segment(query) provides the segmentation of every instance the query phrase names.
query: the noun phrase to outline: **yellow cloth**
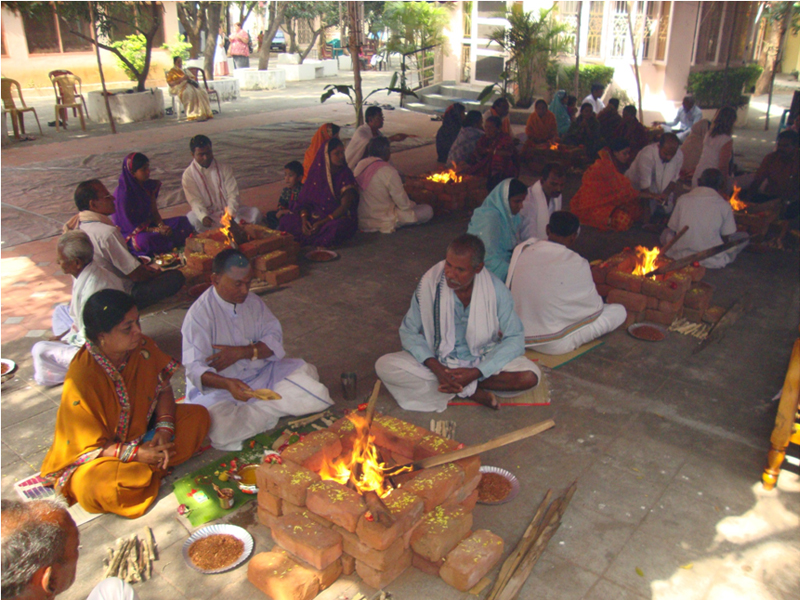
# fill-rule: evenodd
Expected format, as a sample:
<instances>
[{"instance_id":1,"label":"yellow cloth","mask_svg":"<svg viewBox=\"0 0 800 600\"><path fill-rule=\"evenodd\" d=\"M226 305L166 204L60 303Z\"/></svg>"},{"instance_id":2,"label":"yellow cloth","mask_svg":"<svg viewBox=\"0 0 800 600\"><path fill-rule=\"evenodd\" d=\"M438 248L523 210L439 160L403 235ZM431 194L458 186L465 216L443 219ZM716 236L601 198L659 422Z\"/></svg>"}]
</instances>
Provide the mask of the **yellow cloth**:
<instances>
[{"instance_id":1,"label":"yellow cloth","mask_svg":"<svg viewBox=\"0 0 800 600\"><path fill-rule=\"evenodd\" d=\"M526 146L531 146L534 144L539 144L549 142L558 136L556 119L554 114L548 110L545 114L544 118L540 118L536 111L531 113L526 124Z\"/></svg>"},{"instance_id":2,"label":"yellow cloth","mask_svg":"<svg viewBox=\"0 0 800 600\"><path fill-rule=\"evenodd\" d=\"M57 486L71 503L77 502L90 513L112 512L130 518L141 516L156 498L163 473L156 467L140 462L124 463L114 457L99 457L104 447L112 443L138 443L146 432L150 418L155 410L159 392L169 386L169 380L178 364L158 348L152 340L143 336L141 347L132 352L120 374L103 355L98 353L88 343L75 355L67 373L57 417L53 443L41 466L42 477ZM210 419L205 407L193 405L177 405L175 415L175 455L170 461L170 465L182 464L199 449L209 427Z\"/></svg>"},{"instance_id":3,"label":"yellow cloth","mask_svg":"<svg viewBox=\"0 0 800 600\"><path fill-rule=\"evenodd\" d=\"M179 97L185 109L188 120L205 119L213 118L212 110L207 92L201 88L192 86L186 80L180 81L185 77L191 77L181 69L177 67L174 67L167 73L166 80L169 86L169 90L171 95Z\"/></svg>"},{"instance_id":4,"label":"yellow cloth","mask_svg":"<svg viewBox=\"0 0 800 600\"><path fill-rule=\"evenodd\" d=\"M304 163L303 161L304 172L303 181L304 181L315 159L320 147L331 138L331 123L326 123L319 127L319 128L313 137L311 143L304 156Z\"/></svg>"}]
</instances>

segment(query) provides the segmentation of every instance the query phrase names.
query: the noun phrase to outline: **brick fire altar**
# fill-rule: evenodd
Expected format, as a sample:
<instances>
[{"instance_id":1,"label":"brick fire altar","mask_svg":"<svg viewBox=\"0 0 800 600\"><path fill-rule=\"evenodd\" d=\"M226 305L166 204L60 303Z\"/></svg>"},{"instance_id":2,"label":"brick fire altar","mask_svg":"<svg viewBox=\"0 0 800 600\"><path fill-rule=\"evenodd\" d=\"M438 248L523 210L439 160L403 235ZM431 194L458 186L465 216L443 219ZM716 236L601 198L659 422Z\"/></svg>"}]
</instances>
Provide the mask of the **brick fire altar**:
<instances>
[{"instance_id":1,"label":"brick fire altar","mask_svg":"<svg viewBox=\"0 0 800 600\"><path fill-rule=\"evenodd\" d=\"M407 176L404 185L406 192L410 199L418 203L428 204L433 208L435 216L444 215L467 208L473 209L481 205L488 194L486 187L486 178L469 175L458 174L452 170L439 173L429 173L418 176Z\"/></svg>"},{"instance_id":2,"label":"brick fire altar","mask_svg":"<svg viewBox=\"0 0 800 600\"><path fill-rule=\"evenodd\" d=\"M478 498L480 458L476 456L434 468L396 475L391 482L382 478L377 460L391 467L456 450L460 445L412 424L388 416L376 415L365 446L364 418L357 413L338 420L328 429L314 432L283 450L280 461L265 463L257 469L259 521L271 529L276 549L252 557L248 569L248 580L274 600L309 600L342 576L355 572L371 587L382 588L413 566L463 591L471 589L499 560L503 552L503 540L487 530L472 531L472 512ZM356 486L350 473L362 472ZM364 460L360 467L355 466L356 457Z\"/></svg>"}]
</instances>

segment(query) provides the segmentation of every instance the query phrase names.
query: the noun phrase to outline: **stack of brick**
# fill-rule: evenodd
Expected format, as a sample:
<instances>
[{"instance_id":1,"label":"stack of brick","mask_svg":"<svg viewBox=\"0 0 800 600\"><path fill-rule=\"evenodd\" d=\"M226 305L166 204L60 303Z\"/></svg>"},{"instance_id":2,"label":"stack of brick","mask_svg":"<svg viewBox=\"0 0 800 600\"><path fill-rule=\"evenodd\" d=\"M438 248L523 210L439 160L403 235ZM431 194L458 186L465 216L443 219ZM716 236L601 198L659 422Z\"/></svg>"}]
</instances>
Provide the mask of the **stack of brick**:
<instances>
[{"instance_id":1,"label":"stack of brick","mask_svg":"<svg viewBox=\"0 0 800 600\"><path fill-rule=\"evenodd\" d=\"M705 274L705 268L696 263L654 278L632 275L636 262L636 256L628 250L603 261L595 261L591 266L592 277L598 292L608 303L622 304L627 310L627 318L623 328L635 323L647 321L669 326L676 318L683 317L698 323L710 304L714 287L700 282ZM658 258L657 267L668 264L669 259Z\"/></svg>"},{"instance_id":2,"label":"stack of brick","mask_svg":"<svg viewBox=\"0 0 800 600\"><path fill-rule=\"evenodd\" d=\"M249 240L238 248L251 260L256 278L274 285L280 285L300 277L300 271L297 264L300 247L290 235L258 225L245 224L243 228ZM213 258L221 251L230 247L224 235L219 229L192 234L186 241L185 251L186 265L181 269L189 286L210 281Z\"/></svg>"},{"instance_id":3,"label":"stack of brick","mask_svg":"<svg viewBox=\"0 0 800 600\"><path fill-rule=\"evenodd\" d=\"M453 182L441 183L427 179L432 173L419 176L407 176L404 186L409 198L418 203L423 203L431 205L435 215L444 215L467 208L474 209L481 204L487 195L485 178L469 175L460 175L461 181L457 183Z\"/></svg>"},{"instance_id":4,"label":"stack of brick","mask_svg":"<svg viewBox=\"0 0 800 600\"><path fill-rule=\"evenodd\" d=\"M355 572L371 587L382 588L398 577L410 566L441 577L449 584L463 591L471 588L498 563L503 550L503 540L488 531L472 531L472 514L478 494L480 459L475 457L408 474L400 478L404 483L382 499L393 520L388 523L371 514L363 497L351 488L324 477L327 465L352 451L357 430L348 418L337 420L329 429L311 433L282 452L282 464L264 463L257 471L259 521L271 529L277 548L252 559L247 574L253 584L274 599L309 600L332 583L341 573L349 575ZM382 458L390 465L403 464L456 450L460 445L400 419L377 414L370 432Z\"/></svg>"}]
</instances>

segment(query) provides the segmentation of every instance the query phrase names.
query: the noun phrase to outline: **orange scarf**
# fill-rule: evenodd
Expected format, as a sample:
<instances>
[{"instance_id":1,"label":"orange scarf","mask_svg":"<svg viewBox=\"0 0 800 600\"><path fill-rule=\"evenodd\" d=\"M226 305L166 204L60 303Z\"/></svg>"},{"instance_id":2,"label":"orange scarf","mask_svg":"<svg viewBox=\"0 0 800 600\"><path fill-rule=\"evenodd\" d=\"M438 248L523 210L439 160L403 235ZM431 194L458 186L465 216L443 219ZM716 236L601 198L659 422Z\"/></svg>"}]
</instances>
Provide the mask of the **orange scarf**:
<instances>
[{"instance_id":1,"label":"orange scarf","mask_svg":"<svg viewBox=\"0 0 800 600\"><path fill-rule=\"evenodd\" d=\"M540 118L537 112L532 112L526 124L526 134L528 142L535 144L548 142L557 136L557 125L555 115L548 110L545 114L544 118Z\"/></svg>"},{"instance_id":2,"label":"orange scarf","mask_svg":"<svg viewBox=\"0 0 800 600\"><path fill-rule=\"evenodd\" d=\"M317 130L313 137L310 145L305 154L303 164L304 170L303 183L305 179L316 157L320 147L331 138L331 123L325 123Z\"/></svg>"}]
</instances>

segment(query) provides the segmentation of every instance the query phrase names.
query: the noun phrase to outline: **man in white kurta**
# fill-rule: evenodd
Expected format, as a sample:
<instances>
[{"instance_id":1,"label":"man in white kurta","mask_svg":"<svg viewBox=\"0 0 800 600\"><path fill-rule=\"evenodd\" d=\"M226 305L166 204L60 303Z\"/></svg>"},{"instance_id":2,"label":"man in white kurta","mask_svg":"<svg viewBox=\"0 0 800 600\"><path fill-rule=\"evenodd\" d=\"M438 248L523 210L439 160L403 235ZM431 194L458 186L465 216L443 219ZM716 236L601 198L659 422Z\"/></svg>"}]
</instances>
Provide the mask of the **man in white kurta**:
<instances>
[{"instance_id":1,"label":"man in white kurta","mask_svg":"<svg viewBox=\"0 0 800 600\"><path fill-rule=\"evenodd\" d=\"M531 186L519 214L521 218L520 239L524 240L529 238L546 239L546 228L553 213L562 209L562 192L564 181L564 169L559 165L554 163L546 165L542 172L541 179Z\"/></svg>"},{"instance_id":2,"label":"man in white kurta","mask_svg":"<svg viewBox=\"0 0 800 600\"><path fill-rule=\"evenodd\" d=\"M450 244L445 260L432 267L422 278L412 299L411 306L400 327L400 335L403 351L384 355L375 363L376 372L401 407L406 410L443 412L453 397L465 398L498 410L500 405L495 396L512 396L537 385L541 374L537 366L524 356L524 335L522 325L514 310L512 299L507 287L482 264L485 251L480 237L464 233Z\"/></svg>"},{"instance_id":3,"label":"man in white kurta","mask_svg":"<svg viewBox=\"0 0 800 600\"><path fill-rule=\"evenodd\" d=\"M567 212L554 212L547 228L547 239L529 239L517 246L512 256L507 282L514 300L514 306L524 326L526 346L541 353L553 355L565 354L619 327L625 320L627 315L624 306L617 304L604 304L595 287L588 261L570 249L578 236L579 222L577 216Z\"/></svg>"},{"instance_id":4,"label":"man in white kurta","mask_svg":"<svg viewBox=\"0 0 800 600\"><path fill-rule=\"evenodd\" d=\"M595 115L599 114L605 107L605 103L601 99L605 90L604 86L600 84L592 84L590 94L581 102L580 106L587 103L591 105L594 111Z\"/></svg>"},{"instance_id":5,"label":"man in white kurta","mask_svg":"<svg viewBox=\"0 0 800 600\"><path fill-rule=\"evenodd\" d=\"M389 139L381 136L373 139L368 146L367 152L368 156L359 161L354 173L359 186L358 220L360 230L366 232L393 233L396 229L408 225L427 223L433 217L433 209L428 204L418 204L410 200L405 190L399 173L389 162L391 155Z\"/></svg>"},{"instance_id":6,"label":"man in white kurta","mask_svg":"<svg viewBox=\"0 0 800 600\"><path fill-rule=\"evenodd\" d=\"M661 138L658 143L650 144L640 151L625 174L637 190L649 192L657 196L649 200L652 215L660 207L668 214L674 209L674 194L683 164L683 154L679 147L679 142L676 135L671 133L666 133Z\"/></svg>"},{"instance_id":7,"label":"man in white kurta","mask_svg":"<svg viewBox=\"0 0 800 600\"><path fill-rule=\"evenodd\" d=\"M653 125L661 125L665 132L674 132L682 143L690 133L693 126L702 119L702 111L696 104L694 98L690 96L683 97L681 108L678 111L675 118L672 122L654 122Z\"/></svg>"},{"instance_id":8,"label":"man in white kurta","mask_svg":"<svg viewBox=\"0 0 800 600\"><path fill-rule=\"evenodd\" d=\"M218 161L214 158L211 140L202 134L191 138L190 144L193 160L182 175L182 187L186 198L192 210L186 216L196 231L204 231L222 226L220 220L226 211L239 221L250 223L260 223L262 216L258 208L240 205L239 189L231 167Z\"/></svg>"},{"instance_id":9,"label":"man in white kurta","mask_svg":"<svg viewBox=\"0 0 800 600\"><path fill-rule=\"evenodd\" d=\"M324 410L333 404L327 389L319 380L316 368L302 360L286 358L280 323L257 295L248 291L253 275L248 259L238 251L229 249L217 255L213 263L212 286L198 298L187 313L181 330L183 338L183 361L186 371L186 402L206 406L211 417L210 438L214 448L229 451L240 450L244 440L276 426L280 417L302 415ZM281 395L281 400L267 401L253 398L253 390L270 389Z\"/></svg>"},{"instance_id":10,"label":"man in white kurta","mask_svg":"<svg viewBox=\"0 0 800 600\"><path fill-rule=\"evenodd\" d=\"M661 238L662 244L668 243L685 225L690 229L667 251L667 256L674 259L679 259L722 244L730 240L745 237L745 233L738 233L732 208L728 201L717 192L722 186L724 181L718 169L708 169L700 177L698 187L680 197ZM701 265L707 268L721 268L732 262L748 243L744 242L724 252L700 261Z\"/></svg>"},{"instance_id":11,"label":"man in white kurta","mask_svg":"<svg viewBox=\"0 0 800 600\"><path fill-rule=\"evenodd\" d=\"M95 293L104 289L125 290L124 282L117 276L93 261L94 251L91 241L86 233L75 229L62 235L57 245L57 262L64 273L73 276L72 294L69 305L60 304L55 307L52 320L52 328L55 340L37 342L32 349L34 372L34 380L40 385L51 386L63 383L71 360L85 342L83 330L83 308L87 300Z\"/></svg>"},{"instance_id":12,"label":"man in white kurta","mask_svg":"<svg viewBox=\"0 0 800 600\"><path fill-rule=\"evenodd\" d=\"M361 159L365 157L367 146L373 139L382 136L381 129L384 123L384 119L382 109L377 106L369 106L365 112L365 124L357 128L348 143L345 150L345 156L348 167L353 171ZM390 141L403 141L408 136L404 134L395 134L386 138Z\"/></svg>"}]
</instances>

